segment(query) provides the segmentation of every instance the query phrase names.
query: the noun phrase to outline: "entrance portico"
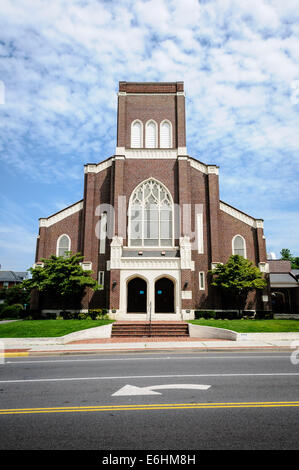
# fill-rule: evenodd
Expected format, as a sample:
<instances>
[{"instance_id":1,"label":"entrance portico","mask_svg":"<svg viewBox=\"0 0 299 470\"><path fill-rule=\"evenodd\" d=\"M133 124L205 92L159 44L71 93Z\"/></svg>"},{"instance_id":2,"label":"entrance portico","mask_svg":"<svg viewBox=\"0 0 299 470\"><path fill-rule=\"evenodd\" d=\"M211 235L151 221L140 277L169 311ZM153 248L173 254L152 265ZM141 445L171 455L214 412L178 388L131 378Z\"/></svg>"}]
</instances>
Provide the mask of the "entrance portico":
<instances>
[{"instance_id":1,"label":"entrance portico","mask_svg":"<svg viewBox=\"0 0 299 470\"><path fill-rule=\"evenodd\" d=\"M175 321L182 320L181 310L180 291L179 287L181 282L180 275L180 271L175 269L170 272L165 273L165 271L141 269L137 270L132 271L126 270L120 272L120 307L115 317L118 320L147 320L151 317L152 320L171 320ZM143 307L146 304L145 312Z\"/></svg>"}]
</instances>

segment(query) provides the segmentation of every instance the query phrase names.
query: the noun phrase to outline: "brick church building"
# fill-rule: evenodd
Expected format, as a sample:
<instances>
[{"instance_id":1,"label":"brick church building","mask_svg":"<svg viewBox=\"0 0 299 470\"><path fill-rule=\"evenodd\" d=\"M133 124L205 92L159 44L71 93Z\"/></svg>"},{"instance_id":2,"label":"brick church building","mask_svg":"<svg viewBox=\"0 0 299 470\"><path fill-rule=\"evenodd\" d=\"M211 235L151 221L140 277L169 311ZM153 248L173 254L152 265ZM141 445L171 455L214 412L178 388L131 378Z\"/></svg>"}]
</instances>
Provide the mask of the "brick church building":
<instances>
[{"instance_id":1,"label":"brick church building","mask_svg":"<svg viewBox=\"0 0 299 470\"><path fill-rule=\"evenodd\" d=\"M265 239L263 232L263 221L246 214L219 199L219 166L201 162L188 155L186 144L184 82L160 83L140 83L120 82L118 96L117 131L117 144L115 154L100 163L87 163L84 168L84 192L83 199L53 215L40 219L35 266L41 264L41 258L48 258L51 254L63 255L66 251L81 252L84 257L83 268L92 270L102 287L98 292L88 291L82 301L80 309L107 307L112 318L130 320L148 319L150 314L153 320L177 320L194 318L194 310L207 309L225 309L226 305L219 292L210 285L210 270L218 263L225 263L232 254L239 254L250 260L263 272L268 273ZM248 295L246 309L268 309L269 303L267 292ZM62 308L52 300L39 298L39 307L45 310Z\"/></svg>"}]
</instances>

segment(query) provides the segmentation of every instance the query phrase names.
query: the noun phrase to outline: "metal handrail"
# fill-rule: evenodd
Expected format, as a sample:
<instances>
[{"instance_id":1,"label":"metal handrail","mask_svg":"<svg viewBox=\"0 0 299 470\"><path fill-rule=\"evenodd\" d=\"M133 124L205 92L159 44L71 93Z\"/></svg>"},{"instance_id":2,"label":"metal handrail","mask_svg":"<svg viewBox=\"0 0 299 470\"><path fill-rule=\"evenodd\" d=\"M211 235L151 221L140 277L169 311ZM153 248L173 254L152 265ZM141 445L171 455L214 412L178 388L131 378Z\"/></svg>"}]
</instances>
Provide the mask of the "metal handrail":
<instances>
[{"instance_id":1,"label":"metal handrail","mask_svg":"<svg viewBox=\"0 0 299 470\"><path fill-rule=\"evenodd\" d=\"M149 303L149 337L151 337L151 320L152 322L151 317L151 300Z\"/></svg>"}]
</instances>

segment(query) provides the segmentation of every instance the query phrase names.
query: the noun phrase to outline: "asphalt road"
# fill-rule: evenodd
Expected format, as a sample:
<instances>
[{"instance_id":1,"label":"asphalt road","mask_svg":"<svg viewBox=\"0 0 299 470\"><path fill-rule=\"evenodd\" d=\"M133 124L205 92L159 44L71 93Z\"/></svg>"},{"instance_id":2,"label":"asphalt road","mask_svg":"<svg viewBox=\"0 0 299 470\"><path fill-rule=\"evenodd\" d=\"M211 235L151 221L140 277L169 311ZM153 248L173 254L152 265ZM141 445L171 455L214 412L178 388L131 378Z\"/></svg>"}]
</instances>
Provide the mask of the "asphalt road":
<instances>
[{"instance_id":1,"label":"asphalt road","mask_svg":"<svg viewBox=\"0 0 299 470\"><path fill-rule=\"evenodd\" d=\"M105 449L154 450L255 449L299 449L299 365L292 365L289 352L264 352L229 352L209 353L187 352L101 354L88 356L37 357L8 359L0 368L0 449ZM125 388L126 395L117 395L127 385L134 386ZM206 389L200 389L199 385L207 385Z\"/></svg>"}]
</instances>

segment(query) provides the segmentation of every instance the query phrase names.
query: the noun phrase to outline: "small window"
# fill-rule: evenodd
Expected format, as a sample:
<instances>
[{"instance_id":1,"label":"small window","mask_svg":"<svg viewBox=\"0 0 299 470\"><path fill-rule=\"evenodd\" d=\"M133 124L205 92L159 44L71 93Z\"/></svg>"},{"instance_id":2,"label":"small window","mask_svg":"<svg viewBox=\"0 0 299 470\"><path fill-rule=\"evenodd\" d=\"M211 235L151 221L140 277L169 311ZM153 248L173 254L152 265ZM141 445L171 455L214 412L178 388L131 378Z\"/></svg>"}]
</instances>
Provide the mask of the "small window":
<instances>
[{"instance_id":1,"label":"small window","mask_svg":"<svg viewBox=\"0 0 299 470\"><path fill-rule=\"evenodd\" d=\"M199 289L201 290L205 290L205 277L204 272L199 272Z\"/></svg>"},{"instance_id":2,"label":"small window","mask_svg":"<svg viewBox=\"0 0 299 470\"><path fill-rule=\"evenodd\" d=\"M149 121L146 125L146 148L156 148L157 146L157 126L155 122L153 121Z\"/></svg>"},{"instance_id":3,"label":"small window","mask_svg":"<svg viewBox=\"0 0 299 470\"><path fill-rule=\"evenodd\" d=\"M8 287L9 286L9 282L5 281L3 283L3 287Z\"/></svg>"},{"instance_id":4,"label":"small window","mask_svg":"<svg viewBox=\"0 0 299 470\"><path fill-rule=\"evenodd\" d=\"M100 290L103 290L104 288L104 271L99 271L98 276L98 283L101 287L100 286Z\"/></svg>"},{"instance_id":5,"label":"small window","mask_svg":"<svg viewBox=\"0 0 299 470\"><path fill-rule=\"evenodd\" d=\"M66 256L66 253L70 251L71 247L71 243L70 239L68 235L63 235L61 236L60 236L57 242L57 256Z\"/></svg>"},{"instance_id":6,"label":"small window","mask_svg":"<svg viewBox=\"0 0 299 470\"><path fill-rule=\"evenodd\" d=\"M141 148L143 147L142 138L142 123L139 121L134 121L131 126L131 148Z\"/></svg>"},{"instance_id":7,"label":"small window","mask_svg":"<svg viewBox=\"0 0 299 470\"><path fill-rule=\"evenodd\" d=\"M171 124L167 121L163 121L160 126L160 148L171 148L172 146L171 126Z\"/></svg>"},{"instance_id":8,"label":"small window","mask_svg":"<svg viewBox=\"0 0 299 470\"><path fill-rule=\"evenodd\" d=\"M233 254L243 256L245 259L246 257L246 246L245 239L240 235L236 235L233 239L233 243L232 241L233 247Z\"/></svg>"}]
</instances>

